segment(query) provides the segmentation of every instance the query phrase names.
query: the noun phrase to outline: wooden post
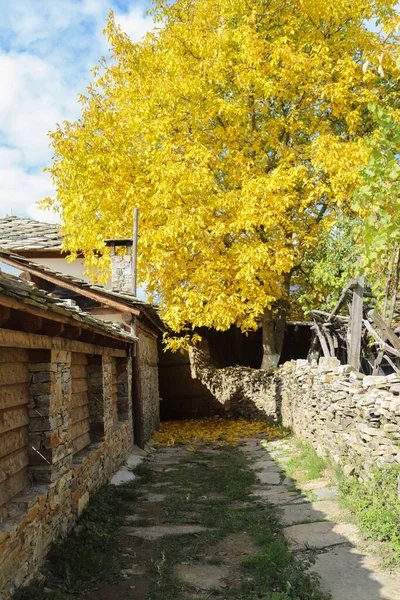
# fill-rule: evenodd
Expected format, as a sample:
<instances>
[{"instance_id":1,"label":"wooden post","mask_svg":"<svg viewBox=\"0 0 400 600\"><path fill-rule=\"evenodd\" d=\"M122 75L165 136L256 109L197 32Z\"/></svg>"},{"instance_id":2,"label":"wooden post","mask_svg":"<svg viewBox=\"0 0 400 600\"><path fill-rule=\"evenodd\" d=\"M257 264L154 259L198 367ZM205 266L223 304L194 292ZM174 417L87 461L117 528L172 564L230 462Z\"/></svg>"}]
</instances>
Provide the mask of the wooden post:
<instances>
[{"instance_id":1,"label":"wooden post","mask_svg":"<svg viewBox=\"0 0 400 600\"><path fill-rule=\"evenodd\" d=\"M353 300L351 310L351 318L350 325L351 329L350 333L349 362L354 369L359 370L360 365L361 338L363 318L363 302L365 281L363 276L358 276L356 279L356 285L353 290Z\"/></svg>"}]
</instances>

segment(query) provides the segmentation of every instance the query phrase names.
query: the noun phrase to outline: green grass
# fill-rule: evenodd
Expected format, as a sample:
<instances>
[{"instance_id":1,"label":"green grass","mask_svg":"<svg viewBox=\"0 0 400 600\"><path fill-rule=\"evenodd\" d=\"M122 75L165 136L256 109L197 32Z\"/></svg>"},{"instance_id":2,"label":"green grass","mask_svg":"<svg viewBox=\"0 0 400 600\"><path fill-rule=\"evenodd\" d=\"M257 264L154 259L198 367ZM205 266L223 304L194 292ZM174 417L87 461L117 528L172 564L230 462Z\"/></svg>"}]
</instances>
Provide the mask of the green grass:
<instances>
[{"instance_id":1,"label":"green grass","mask_svg":"<svg viewBox=\"0 0 400 600\"><path fill-rule=\"evenodd\" d=\"M347 477L338 469L336 469L342 503L347 508L355 515L356 521L365 537L373 540L377 540L389 543L393 551L392 561L398 564L400 563L400 500L399 495L400 465L396 464L376 468L371 472L369 481L363 481L357 476Z\"/></svg>"},{"instance_id":2,"label":"green grass","mask_svg":"<svg viewBox=\"0 0 400 600\"><path fill-rule=\"evenodd\" d=\"M295 443L297 450L297 454L289 461L285 465L286 474L290 477L296 479L299 483L319 478L323 476L328 464L326 460L318 456L313 447L296 439Z\"/></svg>"}]
</instances>

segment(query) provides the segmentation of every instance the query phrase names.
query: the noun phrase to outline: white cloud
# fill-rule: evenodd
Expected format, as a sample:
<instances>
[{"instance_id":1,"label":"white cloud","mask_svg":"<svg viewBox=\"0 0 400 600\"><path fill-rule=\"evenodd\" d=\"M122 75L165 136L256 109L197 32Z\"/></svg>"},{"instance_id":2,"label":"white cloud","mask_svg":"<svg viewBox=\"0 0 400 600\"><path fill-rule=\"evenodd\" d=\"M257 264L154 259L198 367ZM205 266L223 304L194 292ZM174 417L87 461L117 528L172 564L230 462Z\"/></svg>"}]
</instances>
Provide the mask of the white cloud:
<instances>
[{"instance_id":1,"label":"white cloud","mask_svg":"<svg viewBox=\"0 0 400 600\"><path fill-rule=\"evenodd\" d=\"M0 218L11 211L15 214L26 215L44 220L57 220L53 217L40 212L35 203L47 195L54 193L48 174L43 173L42 168L51 162L51 154L47 133L64 120L74 120L79 116L78 93L84 92L91 78L90 70L107 51L107 40L102 34L110 7L114 9L117 22L136 42L154 25L141 5L129 3L129 10L123 12L115 6L116 0L19 0L15 2L0 0L0 140Z\"/></svg>"},{"instance_id":2,"label":"white cloud","mask_svg":"<svg viewBox=\"0 0 400 600\"><path fill-rule=\"evenodd\" d=\"M146 15L140 8L133 8L129 13L121 15L116 15L116 20L123 30L134 42L138 41L149 31L153 28L153 22L151 17Z\"/></svg>"}]
</instances>

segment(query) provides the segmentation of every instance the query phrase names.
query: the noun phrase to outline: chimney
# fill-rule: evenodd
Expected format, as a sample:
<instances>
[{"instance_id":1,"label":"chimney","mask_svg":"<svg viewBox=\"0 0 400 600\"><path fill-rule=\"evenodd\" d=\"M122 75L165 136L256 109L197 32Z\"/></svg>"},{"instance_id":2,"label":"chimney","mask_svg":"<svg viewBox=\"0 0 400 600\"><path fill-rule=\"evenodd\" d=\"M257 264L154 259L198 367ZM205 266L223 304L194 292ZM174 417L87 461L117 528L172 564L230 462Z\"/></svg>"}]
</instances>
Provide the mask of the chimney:
<instances>
[{"instance_id":1,"label":"chimney","mask_svg":"<svg viewBox=\"0 0 400 600\"><path fill-rule=\"evenodd\" d=\"M134 272L133 249L133 239L127 238L129 239L121 239L105 240L105 245L111 248L111 263L112 269L111 290L118 292L134 295ZM117 254L116 249L118 247L124 247L122 254Z\"/></svg>"}]
</instances>

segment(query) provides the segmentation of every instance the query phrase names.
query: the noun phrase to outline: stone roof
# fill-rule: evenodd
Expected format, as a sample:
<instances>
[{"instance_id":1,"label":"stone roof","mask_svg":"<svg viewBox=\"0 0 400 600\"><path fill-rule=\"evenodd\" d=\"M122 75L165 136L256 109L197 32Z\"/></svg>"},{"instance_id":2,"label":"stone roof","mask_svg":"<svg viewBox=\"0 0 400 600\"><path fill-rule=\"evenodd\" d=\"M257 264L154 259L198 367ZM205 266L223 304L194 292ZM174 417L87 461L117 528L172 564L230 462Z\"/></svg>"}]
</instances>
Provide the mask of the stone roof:
<instances>
[{"instance_id":1,"label":"stone roof","mask_svg":"<svg viewBox=\"0 0 400 600\"><path fill-rule=\"evenodd\" d=\"M158 315L156 306L139 299L132 294L124 293L108 289L103 286L92 284L77 277L56 271L48 267L30 260L22 256L0 247L0 263L3 259L6 264L11 265L18 269L30 272L35 272L35 275L44 279L49 278L53 281L57 280L59 286L68 285L75 286L77 292L84 295L86 291L93 295L95 294L98 302L110 300L114 303L120 304L122 311L124 307L129 307L136 310L143 311L158 329L164 329L163 325Z\"/></svg>"},{"instance_id":2,"label":"stone roof","mask_svg":"<svg viewBox=\"0 0 400 600\"><path fill-rule=\"evenodd\" d=\"M26 217L11 216L0 219L0 246L17 251L28 250L61 250L62 246L62 238L60 235L60 229L58 225L37 221Z\"/></svg>"},{"instance_id":3,"label":"stone roof","mask_svg":"<svg viewBox=\"0 0 400 600\"><path fill-rule=\"evenodd\" d=\"M116 337L124 341L132 342L138 339L135 336L122 330L120 326L116 324L98 319L83 311L78 306L73 306L66 300L61 300L59 297L44 291L38 288L32 283L21 279L12 275L4 273L0 269L0 303L3 295L16 299L27 306L27 312L32 312L32 307L40 308L42 310L48 311L48 317L51 321L51 313L56 313L70 319L71 325L84 326L87 328L98 330L115 338Z\"/></svg>"}]
</instances>

